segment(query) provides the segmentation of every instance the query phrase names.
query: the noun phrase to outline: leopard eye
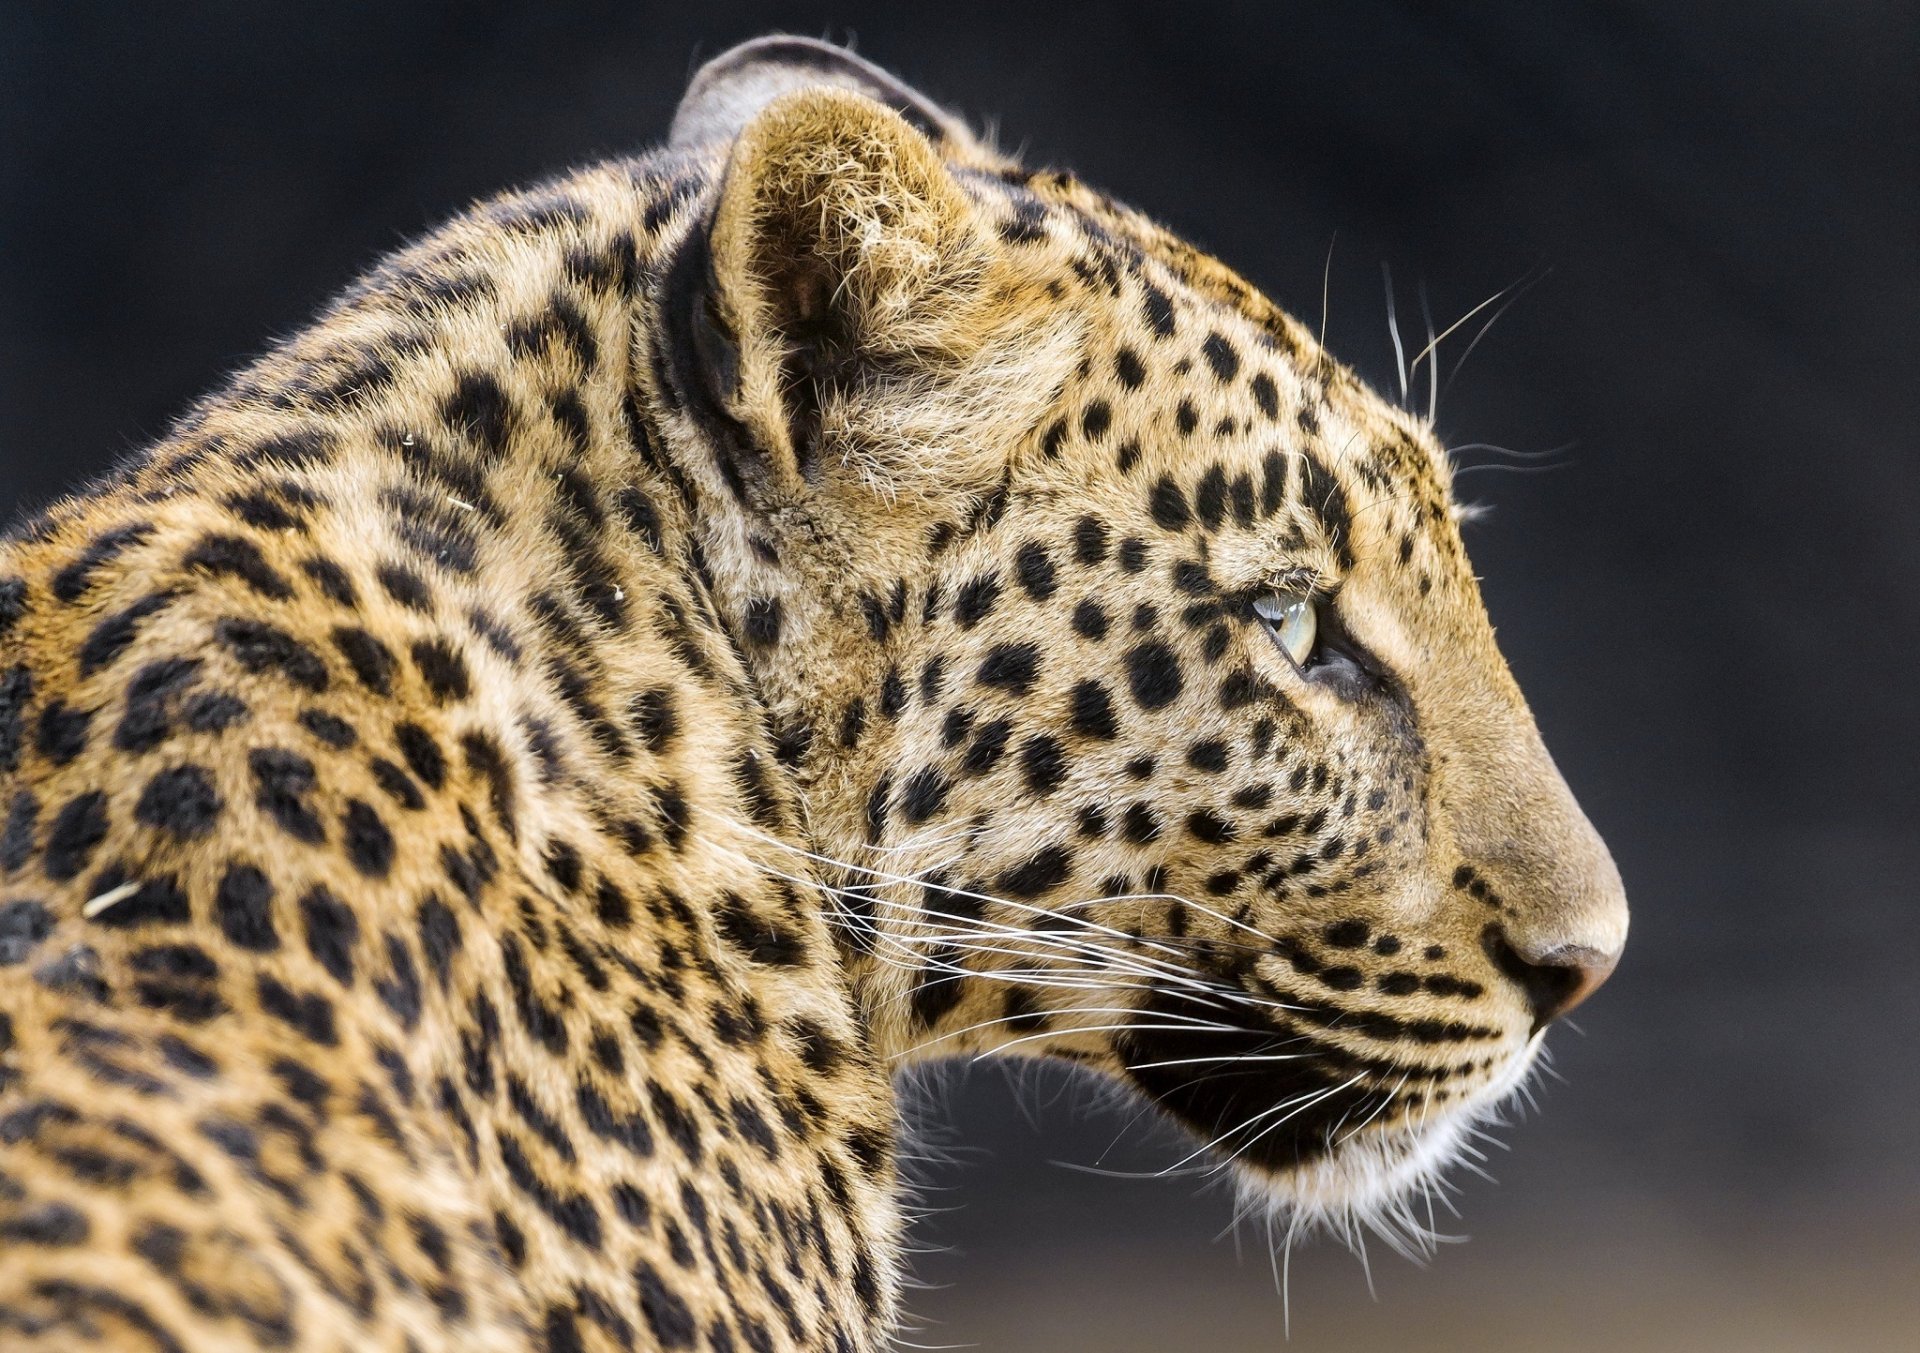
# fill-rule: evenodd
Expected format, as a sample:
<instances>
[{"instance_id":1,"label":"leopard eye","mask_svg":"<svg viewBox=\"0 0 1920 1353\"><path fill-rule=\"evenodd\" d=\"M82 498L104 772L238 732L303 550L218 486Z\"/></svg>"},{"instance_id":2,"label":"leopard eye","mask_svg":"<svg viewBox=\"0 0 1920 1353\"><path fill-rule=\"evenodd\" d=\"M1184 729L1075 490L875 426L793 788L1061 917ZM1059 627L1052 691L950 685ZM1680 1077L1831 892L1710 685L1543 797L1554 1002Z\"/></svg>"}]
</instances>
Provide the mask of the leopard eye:
<instances>
[{"instance_id":1,"label":"leopard eye","mask_svg":"<svg viewBox=\"0 0 1920 1353\"><path fill-rule=\"evenodd\" d=\"M1311 598L1269 593L1256 598L1252 608L1274 640L1296 666L1303 669L1310 665L1316 651L1319 629L1318 607Z\"/></svg>"}]
</instances>

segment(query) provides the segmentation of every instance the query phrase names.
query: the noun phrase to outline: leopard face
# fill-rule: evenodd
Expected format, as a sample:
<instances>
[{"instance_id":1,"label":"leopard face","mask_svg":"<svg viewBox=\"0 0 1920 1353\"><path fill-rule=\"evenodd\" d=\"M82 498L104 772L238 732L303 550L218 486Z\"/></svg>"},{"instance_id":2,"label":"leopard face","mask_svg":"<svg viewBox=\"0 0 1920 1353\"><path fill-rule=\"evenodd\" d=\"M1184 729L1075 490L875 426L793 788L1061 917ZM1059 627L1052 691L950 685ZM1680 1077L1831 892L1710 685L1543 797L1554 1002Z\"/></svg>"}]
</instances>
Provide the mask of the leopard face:
<instances>
[{"instance_id":1,"label":"leopard face","mask_svg":"<svg viewBox=\"0 0 1920 1353\"><path fill-rule=\"evenodd\" d=\"M893 112L856 93L816 90L775 99L738 132L715 204L662 291L657 380L680 415L668 440L712 513L706 539L721 597L800 782L860 1005L896 1058L991 1050L1065 1058L1131 1084L1272 1197L1310 1215L1388 1205L1443 1162L1465 1129L1523 1079L1547 1023L1589 993L1615 964L1627 925L1615 866L1554 767L1495 644L1451 505L1449 461L1429 426L1368 390L1301 328L1223 266L1070 178L1012 167L916 105Z\"/></svg>"}]
</instances>

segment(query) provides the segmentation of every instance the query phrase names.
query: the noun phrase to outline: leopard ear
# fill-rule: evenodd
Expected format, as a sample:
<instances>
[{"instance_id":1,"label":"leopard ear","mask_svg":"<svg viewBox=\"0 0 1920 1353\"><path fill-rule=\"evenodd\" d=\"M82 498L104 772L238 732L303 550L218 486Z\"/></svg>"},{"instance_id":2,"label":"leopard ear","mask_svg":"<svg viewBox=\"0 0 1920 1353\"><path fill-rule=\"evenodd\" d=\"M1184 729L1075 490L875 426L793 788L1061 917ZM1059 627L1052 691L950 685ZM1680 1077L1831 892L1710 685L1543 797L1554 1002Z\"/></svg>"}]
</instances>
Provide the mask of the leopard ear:
<instances>
[{"instance_id":1,"label":"leopard ear","mask_svg":"<svg viewBox=\"0 0 1920 1353\"><path fill-rule=\"evenodd\" d=\"M1007 444L983 419L1031 417L1022 407L1050 394L1044 379L1060 324L1040 285L1013 272L986 219L927 138L895 112L848 90L813 88L777 97L735 138L709 226L692 239L669 284L668 317L683 388L692 389L713 416L703 419L735 496L747 497L758 481L780 494L851 476L890 493L959 484Z\"/></svg>"},{"instance_id":2,"label":"leopard ear","mask_svg":"<svg viewBox=\"0 0 1920 1353\"><path fill-rule=\"evenodd\" d=\"M961 119L879 67L842 48L813 39L776 35L746 41L708 62L695 74L674 117L669 144L678 150L734 140L757 115L779 96L810 88L837 88L857 93L893 110L950 156L968 161L995 158L969 131Z\"/></svg>"}]
</instances>

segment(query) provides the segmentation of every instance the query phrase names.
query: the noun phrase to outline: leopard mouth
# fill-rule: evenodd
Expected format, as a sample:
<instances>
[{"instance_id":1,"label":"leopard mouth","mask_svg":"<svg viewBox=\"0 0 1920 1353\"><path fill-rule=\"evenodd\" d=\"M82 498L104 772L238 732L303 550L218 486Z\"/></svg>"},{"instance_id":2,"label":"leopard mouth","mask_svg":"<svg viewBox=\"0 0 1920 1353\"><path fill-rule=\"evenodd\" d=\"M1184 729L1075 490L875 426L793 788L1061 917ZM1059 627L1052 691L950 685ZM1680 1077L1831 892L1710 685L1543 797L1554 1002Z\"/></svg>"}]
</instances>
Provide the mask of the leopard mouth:
<instances>
[{"instance_id":1,"label":"leopard mouth","mask_svg":"<svg viewBox=\"0 0 1920 1353\"><path fill-rule=\"evenodd\" d=\"M1471 1086L1449 1066L1362 1056L1332 1041L1309 1020L1253 1024L1224 1014L1219 1022L1197 1019L1194 1006L1157 996L1118 1043L1126 1078L1204 1145L1200 1149L1263 1187L1276 1201L1319 1216L1386 1206L1442 1173L1470 1128L1524 1078L1540 1039L1534 1036L1513 1054L1482 1064Z\"/></svg>"}]
</instances>

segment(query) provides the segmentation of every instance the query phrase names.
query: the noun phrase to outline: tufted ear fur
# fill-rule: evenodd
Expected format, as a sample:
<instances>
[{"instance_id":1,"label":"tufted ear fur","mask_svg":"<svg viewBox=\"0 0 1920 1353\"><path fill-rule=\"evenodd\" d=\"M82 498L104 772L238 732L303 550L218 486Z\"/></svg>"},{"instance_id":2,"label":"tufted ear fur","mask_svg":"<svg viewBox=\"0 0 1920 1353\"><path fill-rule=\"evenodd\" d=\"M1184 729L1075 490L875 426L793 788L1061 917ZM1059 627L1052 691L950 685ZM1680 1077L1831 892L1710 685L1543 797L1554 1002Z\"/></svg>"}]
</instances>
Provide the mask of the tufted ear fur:
<instances>
[{"instance_id":1,"label":"tufted ear fur","mask_svg":"<svg viewBox=\"0 0 1920 1353\"><path fill-rule=\"evenodd\" d=\"M893 110L953 158L997 160L970 132L962 120L886 71L843 48L813 39L775 34L742 43L705 64L693 77L676 113L670 133L670 145L678 150L735 139L757 114L782 95L812 88L837 88L860 94Z\"/></svg>"},{"instance_id":2,"label":"tufted ear fur","mask_svg":"<svg viewBox=\"0 0 1920 1353\"><path fill-rule=\"evenodd\" d=\"M734 486L769 477L790 492L849 472L884 493L952 491L1000 474L1013 433L1053 395L1044 373L1071 365L1071 319L1046 299L1040 280L1022 278L931 142L897 113L859 94L830 87L784 94L755 115L735 139L704 248L704 295L683 297L678 307L701 383L736 436Z\"/></svg>"}]
</instances>

